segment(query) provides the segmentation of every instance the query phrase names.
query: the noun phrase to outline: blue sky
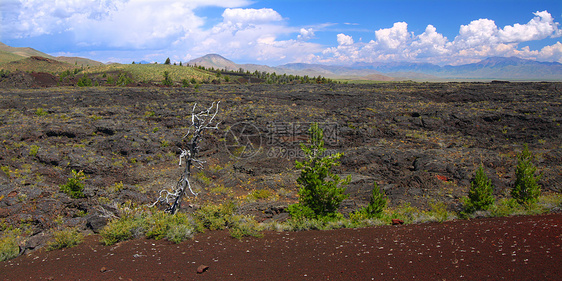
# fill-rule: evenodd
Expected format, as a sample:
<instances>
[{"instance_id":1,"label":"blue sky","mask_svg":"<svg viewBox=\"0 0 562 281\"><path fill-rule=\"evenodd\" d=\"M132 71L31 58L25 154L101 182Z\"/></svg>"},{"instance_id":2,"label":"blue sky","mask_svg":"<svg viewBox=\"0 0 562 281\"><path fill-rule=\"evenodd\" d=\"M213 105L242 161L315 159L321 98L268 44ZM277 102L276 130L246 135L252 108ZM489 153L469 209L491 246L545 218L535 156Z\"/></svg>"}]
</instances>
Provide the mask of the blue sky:
<instances>
[{"instance_id":1,"label":"blue sky","mask_svg":"<svg viewBox=\"0 0 562 281\"><path fill-rule=\"evenodd\" d=\"M177 62L186 61L210 53L217 53L238 63L255 63L273 65L293 62L343 64L403 61L432 63L441 65L470 63L492 56L514 56L527 59L562 62L562 1L452 0L375 0L369 1L301 0L107 0L57 1L1 0L0 5L0 41L13 47L30 47L57 56L81 56L104 62L163 61L168 57Z\"/></svg>"}]
</instances>

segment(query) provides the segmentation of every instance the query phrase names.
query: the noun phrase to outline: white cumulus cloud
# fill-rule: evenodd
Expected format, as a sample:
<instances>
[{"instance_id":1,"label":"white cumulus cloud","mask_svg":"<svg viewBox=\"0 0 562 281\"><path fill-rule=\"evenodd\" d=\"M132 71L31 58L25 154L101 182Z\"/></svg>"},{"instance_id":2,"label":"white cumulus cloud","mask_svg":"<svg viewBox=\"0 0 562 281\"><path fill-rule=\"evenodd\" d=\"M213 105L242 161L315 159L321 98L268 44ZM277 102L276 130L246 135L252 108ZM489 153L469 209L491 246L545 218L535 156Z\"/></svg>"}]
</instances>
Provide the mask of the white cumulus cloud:
<instances>
[{"instance_id":1,"label":"white cumulus cloud","mask_svg":"<svg viewBox=\"0 0 562 281\"><path fill-rule=\"evenodd\" d=\"M350 35L337 34L338 47L325 48L319 61L333 63L355 61L369 62L382 61L399 61L428 62L440 64L456 64L474 62L490 56L517 56L523 58L562 62L562 44L558 42L551 46L547 46L539 50L532 50L528 47L519 48L519 43L545 39L549 37L554 38L562 36L562 32L559 25L547 11L533 13L535 17L525 24L516 23L500 29L492 19L476 19L465 25L460 26L458 35L451 42L432 25L428 25L422 34L416 35L408 30L408 24L404 22L395 22L391 28L383 28L375 31L375 39L367 43L353 42Z\"/></svg>"},{"instance_id":2,"label":"white cumulus cloud","mask_svg":"<svg viewBox=\"0 0 562 281\"><path fill-rule=\"evenodd\" d=\"M408 24L404 22L398 22L393 24L393 28L381 29L375 31L375 35L378 43L381 48L388 49L396 49L404 46L408 41L411 37L411 35L408 31Z\"/></svg>"},{"instance_id":3,"label":"white cumulus cloud","mask_svg":"<svg viewBox=\"0 0 562 281\"><path fill-rule=\"evenodd\" d=\"M346 35L342 33L341 33L337 35L337 41L339 45L352 45L354 42L353 38L350 36Z\"/></svg>"},{"instance_id":4,"label":"white cumulus cloud","mask_svg":"<svg viewBox=\"0 0 562 281\"><path fill-rule=\"evenodd\" d=\"M303 40L309 40L315 37L315 34L313 29L311 28L301 28L300 30L300 34L298 35L298 39Z\"/></svg>"},{"instance_id":5,"label":"white cumulus cloud","mask_svg":"<svg viewBox=\"0 0 562 281\"><path fill-rule=\"evenodd\" d=\"M535 40L540 40L549 37L558 37L562 35L562 31L558 27L559 23L555 22L551 14L546 11L538 12L538 11L534 13L535 17L526 24L519 24L517 23L512 26L506 26L501 30L498 31L498 37L501 42L523 42Z\"/></svg>"},{"instance_id":6,"label":"white cumulus cloud","mask_svg":"<svg viewBox=\"0 0 562 281\"><path fill-rule=\"evenodd\" d=\"M187 33L195 33L204 23L204 19L196 15L194 11L198 8L207 6L232 7L250 4L248 0L121 0L49 0L43 1L21 0L10 6L14 8L4 12L10 19L2 22L3 30L9 30L9 36L13 38L22 38L63 33L67 32L74 35L78 45L95 45L125 48L143 48L166 45L173 41L172 37Z\"/></svg>"},{"instance_id":7,"label":"white cumulus cloud","mask_svg":"<svg viewBox=\"0 0 562 281\"><path fill-rule=\"evenodd\" d=\"M260 9L248 9L236 8L234 9L226 9L222 15L225 22L242 23L265 23L283 20L280 14L274 10L266 8Z\"/></svg>"}]
</instances>

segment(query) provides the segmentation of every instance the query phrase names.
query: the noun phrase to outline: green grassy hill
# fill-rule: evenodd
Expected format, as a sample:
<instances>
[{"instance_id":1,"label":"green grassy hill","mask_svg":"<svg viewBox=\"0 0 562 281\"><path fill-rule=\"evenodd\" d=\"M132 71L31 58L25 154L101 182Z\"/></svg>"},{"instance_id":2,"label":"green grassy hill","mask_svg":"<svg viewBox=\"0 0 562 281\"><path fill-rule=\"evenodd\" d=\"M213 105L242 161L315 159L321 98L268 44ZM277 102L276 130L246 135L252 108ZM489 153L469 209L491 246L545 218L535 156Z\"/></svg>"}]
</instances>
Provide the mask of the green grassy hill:
<instances>
[{"instance_id":1,"label":"green grassy hill","mask_svg":"<svg viewBox=\"0 0 562 281\"><path fill-rule=\"evenodd\" d=\"M0 51L4 52L9 53L23 57L39 56L42 57L54 59L55 58L51 56L42 52L36 50L32 48L24 47L12 47L7 45L0 42Z\"/></svg>"},{"instance_id":2,"label":"green grassy hill","mask_svg":"<svg viewBox=\"0 0 562 281\"><path fill-rule=\"evenodd\" d=\"M0 50L0 65L10 62L25 59L25 57L15 54L9 52L3 51Z\"/></svg>"},{"instance_id":3,"label":"green grassy hill","mask_svg":"<svg viewBox=\"0 0 562 281\"><path fill-rule=\"evenodd\" d=\"M105 65L101 62L95 61L90 59L78 57L68 57L61 56L54 58L58 61L68 63L76 66L77 67L98 66Z\"/></svg>"},{"instance_id":4,"label":"green grassy hill","mask_svg":"<svg viewBox=\"0 0 562 281\"><path fill-rule=\"evenodd\" d=\"M72 70L78 67L74 65L57 61L52 59L40 57L29 57L18 60L5 63L0 65L0 69L6 70L12 72L12 71L43 72L51 73L56 74L68 70Z\"/></svg>"},{"instance_id":5,"label":"green grassy hill","mask_svg":"<svg viewBox=\"0 0 562 281\"><path fill-rule=\"evenodd\" d=\"M106 65L88 68L83 72L88 74L105 73L125 72L130 74L133 80L140 82L158 82L163 80L164 72L168 71L171 79L176 82L180 82L184 79L189 79L194 78L199 81L214 78L214 74L206 71L191 67L155 64L112 64Z\"/></svg>"}]
</instances>

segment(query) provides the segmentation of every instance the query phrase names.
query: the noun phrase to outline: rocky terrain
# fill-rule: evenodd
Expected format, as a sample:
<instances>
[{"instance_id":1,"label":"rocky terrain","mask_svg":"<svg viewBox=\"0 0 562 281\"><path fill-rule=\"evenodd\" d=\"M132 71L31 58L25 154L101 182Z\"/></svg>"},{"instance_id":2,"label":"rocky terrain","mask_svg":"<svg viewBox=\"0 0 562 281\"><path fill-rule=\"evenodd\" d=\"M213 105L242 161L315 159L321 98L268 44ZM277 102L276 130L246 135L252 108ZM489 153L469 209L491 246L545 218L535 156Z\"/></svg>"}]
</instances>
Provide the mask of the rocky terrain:
<instances>
[{"instance_id":1,"label":"rocky terrain","mask_svg":"<svg viewBox=\"0 0 562 281\"><path fill-rule=\"evenodd\" d=\"M155 200L160 189L174 186L182 169L178 165L179 147L183 147L194 103L200 111L215 101L220 101L219 130L209 131L202 142L201 159L207 162L194 176L194 187L201 195L187 198L182 211L190 212L206 202L240 201L240 212L252 214L260 221L287 218L286 205L297 201L295 180L299 173L293 166L300 153L299 144L307 139L306 131L310 122L318 122L325 130L325 140L329 151L344 153L336 173L351 176L353 180L346 190L350 197L340 207L344 215L367 204L374 182L384 189L392 207L406 203L425 209L430 201L443 201L453 210L459 209L460 198L466 195L473 172L481 163L494 185L496 198L507 197L514 181L515 157L526 143L536 157L535 163L543 174L540 184L545 193L562 191L562 83L387 83L364 85L203 85L198 88L61 87L36 88L22 89L0 89L0 219L3 225L26 226L33 232L23 248L32 249L44 243L46 230L58 225L77 226L84 231L96 231L108 221L103 214L115 211L115 205L123 203L148 204ZM72 170L83 170L86 175L85 198L74 199L59 190L72 174Z\"/></svg>"}]
</instances>

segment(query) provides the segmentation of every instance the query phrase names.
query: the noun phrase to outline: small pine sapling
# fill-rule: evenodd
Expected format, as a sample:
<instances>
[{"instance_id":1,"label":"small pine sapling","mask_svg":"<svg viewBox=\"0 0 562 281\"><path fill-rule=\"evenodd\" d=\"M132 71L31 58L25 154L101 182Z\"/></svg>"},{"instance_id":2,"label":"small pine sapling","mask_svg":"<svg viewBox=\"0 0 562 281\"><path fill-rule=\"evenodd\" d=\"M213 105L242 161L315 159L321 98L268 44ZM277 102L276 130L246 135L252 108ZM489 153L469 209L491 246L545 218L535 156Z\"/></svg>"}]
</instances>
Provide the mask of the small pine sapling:
<instances>
[{"instance_id":1,"label":"small pine sapling","mask_svg":"<svg viewBox=\"0 0 562 281\"><path fill-rule=\"evenodd\" d=\"M472 213L476 211L484 210L488 210L490 206L494 204L495 200L493 194L493 186L490 180L485 173L482 164L476 171L475 175L471 183L470 190L465 202L464 211L467 213Z\"/></svg>"},{"instance_id":2,"label":"small pine sapling","mask_svg":"<svg viewBox=\"0 0 562 281\"><path fill-rule=\"evenodd\" d=\"M85 197L84 193L83 192L84 188L84 184L83 181L87 178L82 170L78 171L72 170L72 177L68 179L66 184L60 186L60 190L75 199Z\"/></svg>"},{"instance_id":3,"label":"small pine sapling","mask_svg":"<svg viewBox=\"0 0 562 281\"><path fill-rule=\"evenodd\" d=\"M368 204L365 208L364 206L363 212L370 218L379 217L381 216L384 209L386 208L387 204L387 199L385 193L381 191L376 182L374 182L373 191L372 189L372 194L369 205Z\"/></svg>"},{"instance_id":4,"label":"small pine sapling","mask_svg":"<svg viewBox=\"0 0 562 281\"><path fill-rule=\"evenodd\" d=\"M323 131L319 128L317 123L313 123L309 129L310 137L310 145L301 144L301 148L305 155L306 159L302 162L296 161L296 168L301 169L300 177L296 181L301 187L298 192L299 198L299 203L288 207L292 217L318 218L333 217L337 215L337 211L342 201L349 196L343 192L347 189L345 187L351 180L350 175L343 180L337 175L331 172L332 168L340 164L338 161L343 154L339 153L331 155L323 155L326 150L323 139Z\"/></svg>"},{"instance_id":5,"label":"small pine sapling","mask_svg":"<svg viewBox=\"0 0 562 281\"><path fill-rule=\"evenodd\" d=\"M542 175L535 175L537 170L537 169L532 162L533 158L526 143L523 150L517 157L516 180L513 188L511 192L512 197L520 204L532 204L538 202L538 199L541 193L541 188L538 182Z\"/></svg>"}]
</instances>

